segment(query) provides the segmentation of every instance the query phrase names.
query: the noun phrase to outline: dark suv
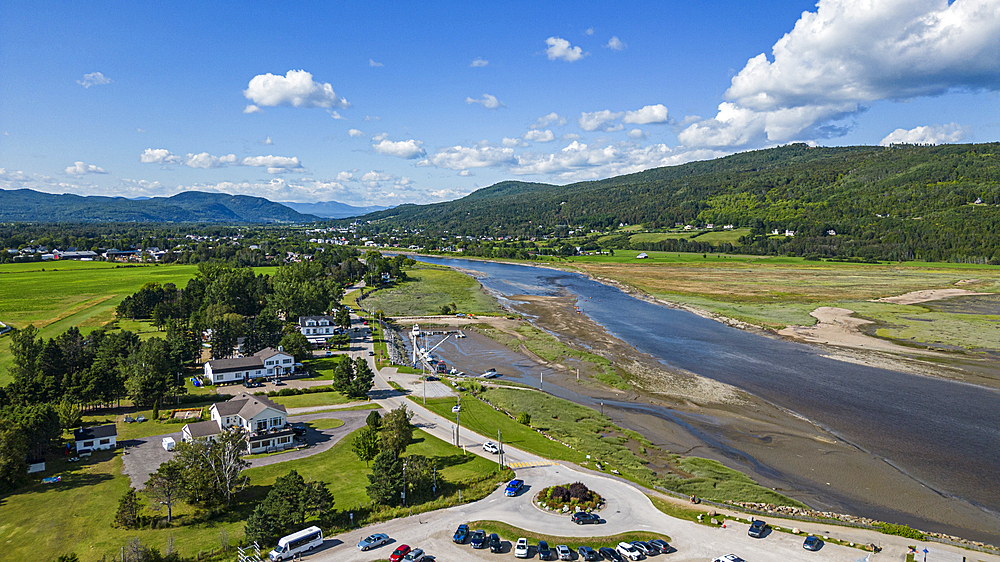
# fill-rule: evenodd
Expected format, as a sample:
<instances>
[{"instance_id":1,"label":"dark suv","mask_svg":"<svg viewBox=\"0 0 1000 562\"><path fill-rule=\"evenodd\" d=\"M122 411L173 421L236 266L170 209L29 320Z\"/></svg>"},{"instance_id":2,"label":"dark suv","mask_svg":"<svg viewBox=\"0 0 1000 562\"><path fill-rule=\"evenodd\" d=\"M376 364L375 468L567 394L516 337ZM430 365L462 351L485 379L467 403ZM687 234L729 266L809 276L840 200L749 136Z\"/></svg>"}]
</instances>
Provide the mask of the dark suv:
<instances>
[{"instance_id":1,"label":"dark suv","mask_svg":"<svg viewBox=\"0 0 1000 562\"><path fill-rule=\"evenodd\" d=\"M751 524L748 531L748 536L756 538L760 538L764 536L767 525L765 521L761 520L754 520Z\"/></svg>"},{"instance_id":2,"label":"dark suv","mask_svg":"<svg viewBox=\"0 0 1000 562\"><path fill-rule=\"evenodd\" d=\"M595 514L581 511L579 511L572 514L571 521L579 525L586 524L597 524L601 521L599 516Z\"/></svg>"},{"instance_id":3,"label":"dark suv","mask_svg":"<svg viewBox=\"0 0 1000 562\"><path fill-rule=\"evenodd\" d=\"M502 553L502 543L500 537L495 532L489 536L489 545L491 553Z\"/></svg>"}]
</instances>

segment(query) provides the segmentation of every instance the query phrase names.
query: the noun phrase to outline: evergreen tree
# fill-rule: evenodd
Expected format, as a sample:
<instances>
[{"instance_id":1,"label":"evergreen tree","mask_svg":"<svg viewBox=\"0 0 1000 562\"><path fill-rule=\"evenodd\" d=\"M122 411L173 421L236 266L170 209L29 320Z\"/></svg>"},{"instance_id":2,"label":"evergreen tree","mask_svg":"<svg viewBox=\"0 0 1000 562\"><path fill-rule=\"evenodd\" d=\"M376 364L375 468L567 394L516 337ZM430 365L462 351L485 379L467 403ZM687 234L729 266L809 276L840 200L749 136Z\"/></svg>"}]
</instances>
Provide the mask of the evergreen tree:
<instances>
[{"instance_id":1,"label":"evergreen tree","mask_svg":"<svg viewBox=\"0 0 1000 562\"><path fill-rule=\"evenodd\" d=\"M382 505L397 505L401 500L401 493L403 489L402 475L403 471L403 462L393 451L384 450L374 458L371 474L367 475L370 483L366 488L369 498L376 503Z\"/></svg>"},{"instance_id":2,"label":"evergreen tree","mask_svg":"<svg viewBox=\"0 0 1000 562\"><path fill-rule=\"evenodd\" d=\"M407 410L404 404L392 410L383 418L380 433L380 440L383 450L392 452L396 456L402 455L412 439L414 429L411 422L414 413Z\"/></svg>"},{"instance_id":3,"label":"evergreen tree","mask_svg":"<svg viewBox=\"0 0 1000 562\"><path fill-rule=\"evenodd\" d=\"M381 427L382 417L377 410L373 410L366 418L366 425L374 431L378 431Z\"/></svg>"},{"instance_id":4,"label":"evergreen tree","mask_svg":"<svg viewBox=\"0 0 1000 562\"><path fill-rule=\"evenodd\" d=\"M168 524L172 519L172 507L184 496L184 467L176 460L170 460L161 464L155 473L150 476L145 485L145 493L154 502L154 506L161 505L167 508L167 518Z\"/></svg>"},{"instance_id":5,"label":"evergreen tree","mask_svg":"<svg viewBox=\"0 0 1000 562\"><path fill-rule=\"evenodd\" d=\"M122 529L132 529L137 528L139 520L139 515L141 507L139 498L134 488L129 487L121 498L114 520L113 526Z\"/></svg>"}]
</instances>

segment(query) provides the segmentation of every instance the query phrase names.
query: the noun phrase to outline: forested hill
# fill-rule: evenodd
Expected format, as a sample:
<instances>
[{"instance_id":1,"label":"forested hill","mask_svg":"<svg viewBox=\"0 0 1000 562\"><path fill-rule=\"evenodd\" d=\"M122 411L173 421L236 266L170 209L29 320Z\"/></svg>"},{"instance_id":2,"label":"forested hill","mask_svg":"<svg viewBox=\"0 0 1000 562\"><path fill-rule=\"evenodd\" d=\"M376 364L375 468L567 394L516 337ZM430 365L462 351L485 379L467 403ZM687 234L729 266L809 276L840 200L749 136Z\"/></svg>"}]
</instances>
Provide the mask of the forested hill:
<instances>
[{"instance_id":1,"label":"forested hill","mask_svg":"<svg viewBox=\"0 0 1000 562\"><path fill-rule=\"evenodd\" d=\"M744 153L602 180L560 186L507 181L479 190L460 200L430 205L406 205L364 216L382 228L409 227L467 235L540 235L552 233L559 227L598 229L622 223L658 228L679 224L751 227L754 232L730 247L713 248L686 240L667 240L642 249L709 251L713 250L892 259L1000 261L1000 143L972 145L813 148L801 144ZM796 237L768 237L774 229L796 231Z\"/></svg>"},{"instance_id":2,"label":"forested hill","mask_svg":"<svg viewBox=\"0 0 1000 562\"><path fill-rule=\"evenodd\" d=\"M227 223L273 223L312 222L319 219L315 216L300 213L283 205L258 197L188 191L169 197L158 197L141 200L132 200L120 197L82 196L69 194L55 195L27 189L14 190L0 190L0 222L204 222Z\"/></svg>"}]
</instances>

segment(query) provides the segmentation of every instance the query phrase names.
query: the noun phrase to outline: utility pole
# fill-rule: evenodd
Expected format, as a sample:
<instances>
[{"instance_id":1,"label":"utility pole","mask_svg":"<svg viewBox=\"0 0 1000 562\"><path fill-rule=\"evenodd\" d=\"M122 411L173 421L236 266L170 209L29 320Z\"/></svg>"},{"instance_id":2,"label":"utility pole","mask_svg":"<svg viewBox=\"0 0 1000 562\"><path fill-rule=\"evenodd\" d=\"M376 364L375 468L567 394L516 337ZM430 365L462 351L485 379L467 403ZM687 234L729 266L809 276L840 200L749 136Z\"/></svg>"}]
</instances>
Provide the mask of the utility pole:
<instances>
[{"instance_id":1,"label":"utility pole","mask_svg":"<svg viewBox=\"0 0 1000 562\"><path fill-rule=\"evenodd\" d=\"M404 458L403 465L403 489L401 493L402 505L405 508L406 488L405 475L406 465L406 461Z\"/></svg>"},{"instance_id":2,"label":"utility pole","mask_svg":"<svg viewBox=\"0 0 1000 562\"><path fill-rule=\"evenodd\" d=\"M502 436L502 430L498 430L498 440L499 444L498 445L499 449L498 454L498 468L503 468L503 462L504 452Z\"/></svg>"},{"instance_id":3,"label":"utility pole","mask_svg":"<svg viewBox=\"0 0 1000 562\"><path fill-rule=\"evenodd\" d=\"M544 370L540 371L540 390L543 390L543 376Z\"/></svg>"}]
</instances>

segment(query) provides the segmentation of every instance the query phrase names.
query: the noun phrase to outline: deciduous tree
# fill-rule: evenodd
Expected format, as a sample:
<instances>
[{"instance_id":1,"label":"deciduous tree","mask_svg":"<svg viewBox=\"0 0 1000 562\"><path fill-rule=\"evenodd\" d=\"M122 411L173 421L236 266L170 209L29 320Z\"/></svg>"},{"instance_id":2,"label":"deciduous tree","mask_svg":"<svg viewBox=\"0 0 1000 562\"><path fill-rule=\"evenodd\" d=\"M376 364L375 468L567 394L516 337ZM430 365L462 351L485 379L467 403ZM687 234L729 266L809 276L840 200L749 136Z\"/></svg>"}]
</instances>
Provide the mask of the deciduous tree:
<instances>
[{"instance_id":1,"label":"deciduous tree","mask_svg":"<svg viewBox=\"0 0 1000 562\"><path fill-rule=\"evenodd\" d=\"M379 452L379 435L378 431L370 426L365 426L358 431L352 443L352 450L359 459L366 462L366 467L368 467L370 462Z\"/></svg>"}]
</instances>

